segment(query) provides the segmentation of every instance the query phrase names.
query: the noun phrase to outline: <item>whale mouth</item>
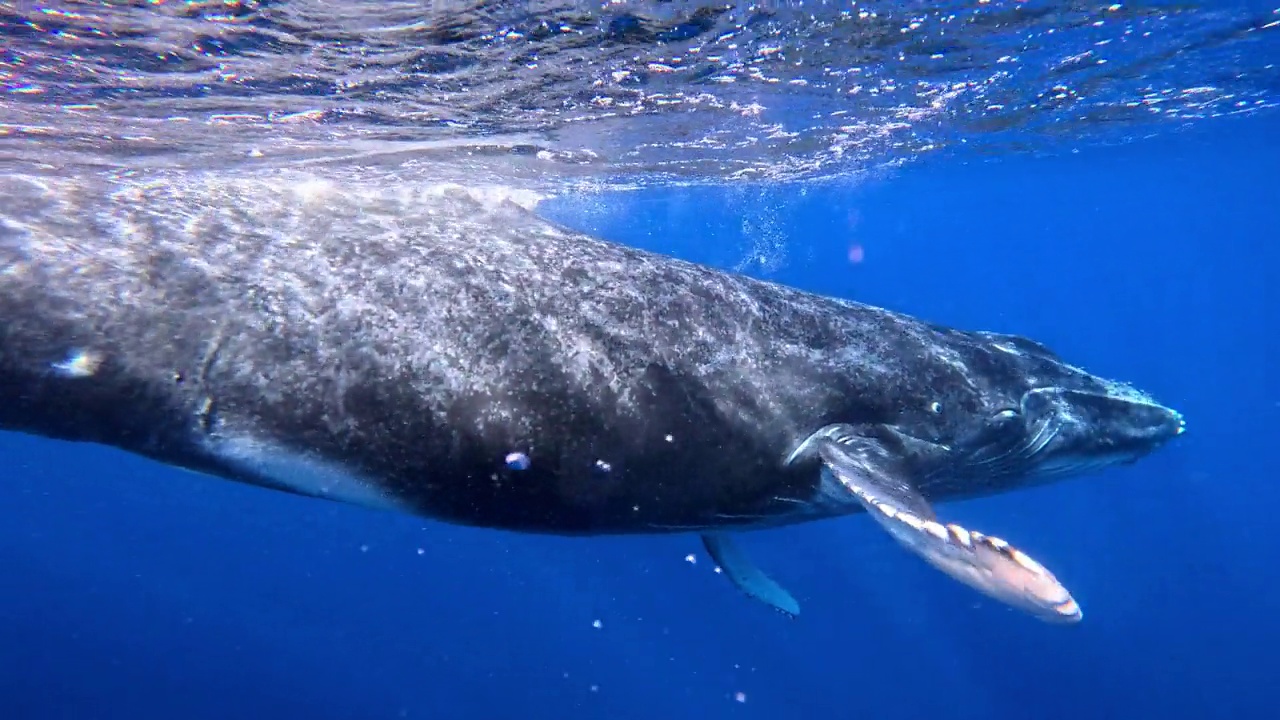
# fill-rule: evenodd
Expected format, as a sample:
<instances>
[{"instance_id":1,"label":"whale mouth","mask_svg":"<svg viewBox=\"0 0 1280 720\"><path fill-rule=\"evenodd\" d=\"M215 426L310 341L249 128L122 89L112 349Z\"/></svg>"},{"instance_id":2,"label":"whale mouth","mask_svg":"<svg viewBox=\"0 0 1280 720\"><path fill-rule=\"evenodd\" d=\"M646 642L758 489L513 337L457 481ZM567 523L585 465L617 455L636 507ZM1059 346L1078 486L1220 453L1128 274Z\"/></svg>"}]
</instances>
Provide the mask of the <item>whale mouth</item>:
<instances>
[{"instance_id":1,"label":"whale mouth","mask_svg":"<svg viewBox=\"0 0 1280 720\"><path fill-rule=\"evenodd\" d=\"M987 475L1006 475L1022 473L1036 465L1037 459L1061 433L1064 424L1060 415L1051 412L1041 414L1022 430L1010 433L1002 440L982 447L970 455L967 463L972 470ZM1021 417L1016 414L1008 417Z\"/></svg>"}]
</instances>

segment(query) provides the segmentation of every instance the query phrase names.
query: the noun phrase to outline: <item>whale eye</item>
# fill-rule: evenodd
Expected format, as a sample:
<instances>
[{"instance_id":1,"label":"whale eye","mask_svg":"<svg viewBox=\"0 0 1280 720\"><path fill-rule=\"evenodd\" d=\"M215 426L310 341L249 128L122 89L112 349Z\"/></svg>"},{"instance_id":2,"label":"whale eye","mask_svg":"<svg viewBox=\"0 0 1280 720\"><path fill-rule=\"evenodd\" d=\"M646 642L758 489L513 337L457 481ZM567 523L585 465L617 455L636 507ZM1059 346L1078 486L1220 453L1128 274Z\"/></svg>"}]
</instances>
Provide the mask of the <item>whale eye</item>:
<instances>
[{"instance_id":1,"label":"whale eye","mask_svg":"<svg viewBox=\"0 0 1280 720\"><path fill-rule=\"evenodd\" d=\"M1004 420L1011 419L1017 416L1018 412L1014 410L1010 409L1004 409L995 414L996 419Z\"/></svg>"},{"instance_id":2,"label":"whale eye","mask_svg":"<svg viewBox=\"0 0 1280 720\"><path fill-rule=\"evenodd\" d=\"M935 401L929 405L929 411L935 414L940 414L942 411L942 403Z\"/></svg>"}]
</instances>

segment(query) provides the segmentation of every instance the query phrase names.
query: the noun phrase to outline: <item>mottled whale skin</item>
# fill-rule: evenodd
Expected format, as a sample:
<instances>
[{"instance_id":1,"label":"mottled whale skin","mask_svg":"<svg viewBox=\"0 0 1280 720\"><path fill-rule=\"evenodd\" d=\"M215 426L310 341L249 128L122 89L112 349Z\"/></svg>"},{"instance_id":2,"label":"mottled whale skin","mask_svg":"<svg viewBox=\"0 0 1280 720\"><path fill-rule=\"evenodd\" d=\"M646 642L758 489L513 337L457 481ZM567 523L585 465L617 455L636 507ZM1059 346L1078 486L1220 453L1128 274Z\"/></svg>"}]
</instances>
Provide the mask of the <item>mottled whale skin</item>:
<instances>
[{"instance_id":1,"label":"mottled whale skin","mask_svg":"<svg viewBox=\"0 0 1280 720\"><path fill-rule=\"evenodd\" d=\"M903 429L929 452L956 453L981 439L1035 387L1067 385L1098 397L1141 394L1073 368L1034 342L1015 337L950 329L882 309L804 292L607 242L546 222L524 207L455 188L377 189L287 177L222 179L191 174L140 180L9 176L0 180L0 428L113 446L175 466L280 490L393 509L465 525L567 535L757 528L863 511L863 505L832 490L815 455L788 459L818 428L834 423ZM1035 481L1023 472L966 472L958 462L951 472L917 472L918 491L931 500L990 494ZM527 468L506 460L514 452L528 457Z\"/></svg>"}]
</instances>

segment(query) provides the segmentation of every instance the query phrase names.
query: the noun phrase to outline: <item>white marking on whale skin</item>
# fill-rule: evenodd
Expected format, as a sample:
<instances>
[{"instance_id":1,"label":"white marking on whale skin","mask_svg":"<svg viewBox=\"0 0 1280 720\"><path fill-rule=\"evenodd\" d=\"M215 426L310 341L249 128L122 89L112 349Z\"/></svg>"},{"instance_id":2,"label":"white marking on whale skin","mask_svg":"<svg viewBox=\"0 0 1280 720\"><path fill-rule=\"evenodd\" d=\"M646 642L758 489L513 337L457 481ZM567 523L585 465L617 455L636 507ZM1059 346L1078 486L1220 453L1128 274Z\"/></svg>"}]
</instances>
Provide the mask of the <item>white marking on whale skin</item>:
<instances>
[{"instance_id":1,"label":"white marking on whale skin","mask_svg":"<svg viewBox=\"0 0 1280 720\"><path fill-rule=\"evenodd\" d=\"M948 524L947 527L954 536L964 547L969 548L972 544L972 539L968 530L958 525L952 524Z\"/></svg>"},{"instance_id":2,"label":"white marking on whale skin","mask_svg":"<svg viewBox=\"0 0 1280 720\"><path fill-rule=\"evenodd\" d=\"M95 352L87 350L77 350L68 355L66 360L52 364L51 368L57 373L66 377L75 378L85 378L93 376L101 365L103 359L101 355Z\"/></svg>"},{"instance_id":3,"label":"white marking on whale skin","mask_svg":"<svg viewBox=\"0 0 1280 720\"><path fill-rule=\"evenodd\" d=\"M932 343L921 339L921 344L932 357L949 366L968 382L972 374L968 366L952 348L938 343Z\"/></svg>"},{"instance_id":4,"label":"white marking on whale skin","mask_svg":"<svg viewBox=\"0 0 1280 720\"><path fill-rule=\"evenodd\" d=\"M942 524L935 521L925 521L923 527L924 530L938 538L939 540L946 541L950 540L949 534L945 527Z\"/></svg>"},{"instance_id":5,"label":"white marking on whale skin","mask_svg":"<svg viewBox=\"0 0 1280 720\"><path fill-rule=\"evenodd\" d=\"M275 443L248 436L214 436L206 441L206 448L218 458L243 472L260 476L303 495L315 496L370 508L389 510L399 509L398 503L379 489L374 483L364 479L335 463L288 449Z\"/></svg>"}]
</instances>

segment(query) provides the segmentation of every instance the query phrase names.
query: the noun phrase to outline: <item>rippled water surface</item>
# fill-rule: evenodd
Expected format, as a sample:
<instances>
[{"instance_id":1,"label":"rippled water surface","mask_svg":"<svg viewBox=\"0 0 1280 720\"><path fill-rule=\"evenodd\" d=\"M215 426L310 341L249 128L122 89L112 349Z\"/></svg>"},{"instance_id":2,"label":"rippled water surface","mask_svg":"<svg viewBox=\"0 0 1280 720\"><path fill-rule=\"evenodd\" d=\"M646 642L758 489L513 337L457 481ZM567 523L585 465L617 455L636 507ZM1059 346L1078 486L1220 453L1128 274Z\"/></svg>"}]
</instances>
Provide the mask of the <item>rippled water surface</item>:
<instances>
[{"instance_id":1,"label":"rippled water surface","mask_svg":"<svg viewBox=\"0 0 1280 720\"><path fill-rule=\"evenodd\" d=\"M1077 143L1115 142L1221 116L1270 109L1280 101L1280 7L1242 0L1126 3L1009 0L828 2L536 1L375 2L368 0L0 2L0 163L57 167L84 165L129 169L209 167L270 168L323 163L330 172L454 179L485 177L533 185L808 178L847 174L963 143L993 152L1059 150Z\"/></svg>"}]
</instances>

